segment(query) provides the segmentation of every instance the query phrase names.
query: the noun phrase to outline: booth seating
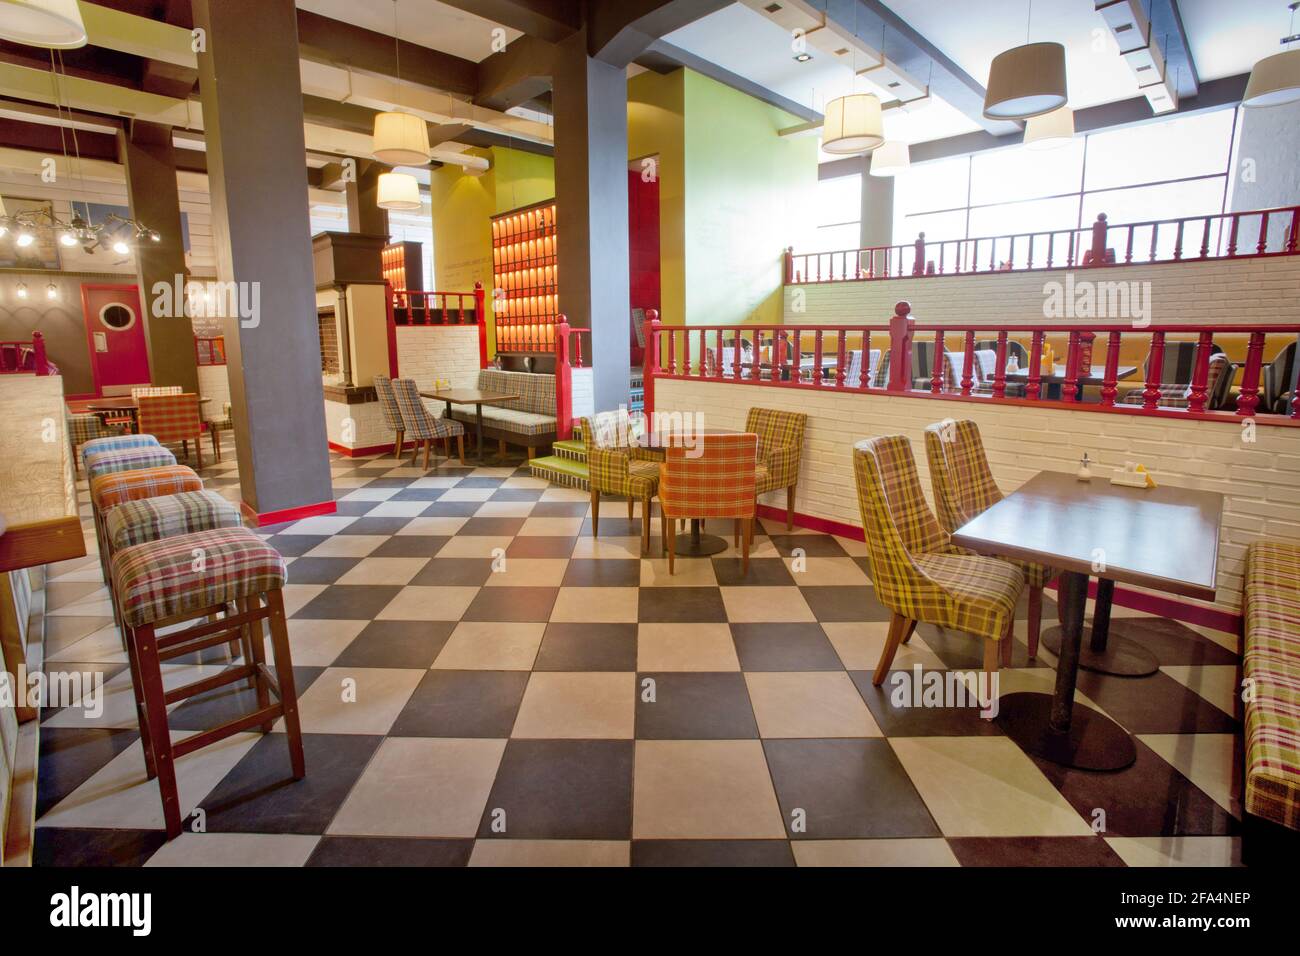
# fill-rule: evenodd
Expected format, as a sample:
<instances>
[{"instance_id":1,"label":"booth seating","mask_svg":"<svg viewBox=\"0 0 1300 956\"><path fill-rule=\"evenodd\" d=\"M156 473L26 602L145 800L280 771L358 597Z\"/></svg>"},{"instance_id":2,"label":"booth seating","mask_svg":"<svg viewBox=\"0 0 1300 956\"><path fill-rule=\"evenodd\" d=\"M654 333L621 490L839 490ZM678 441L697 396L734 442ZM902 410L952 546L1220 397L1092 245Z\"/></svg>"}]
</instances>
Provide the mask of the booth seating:
<instances>
[{"instance_id":1,"label":"booth seating","mask_svg":"<svg viewBox=\"0 0 1300 956\"><path fill-rule=\"evenodd\" d=\"M1243 676L1250 693L1245 695L1245 811L1259 819L1300 831L1300 544L1263 541L1248 546L1244 584L1245 644Z\"/></svg>"},{"instance_id":2,"label":"booth seating","mask_svg":"<svg viewBox=\"0 0 1300 956\"><path fill-rule=\"evenodd\" d=\"M91 413L71 413L65 409L65 422L75 471L80 471L82 449L89 444L122 435L122 429L105 424L101 416Z\"/></svg>"},{"instance_id":3,"label":"booth seating","mask_svg":"<svg viewBox=\"0 0 1300 956\"><path fill-rule=\"evenodd\" d=\"M520 396L514 400L491 406L482 406L484 439L492 438L503 444L508 443L526 447L531 458L537 448L551 444L557 437L557 412L554 375L548 374L480 369L475 388L487 391L506 392ZM469 405L453 405L450 417L465 424L470 432L474 431L476 420L475 406Z\"/></svg>"},{"instance_id":4,"label":"booth seating","mask_svg":"<svg viewBox=\"0 0 1300 956\"><path fill-rule=\"evenodd\" d=\"M113 555L112 584L121 613L141 718L140 725L147 775L158 780L167 836L171 840L182 832L182 813L174 763L179 757L255 727L269 734L276 720L283 717L293 779L301 779L306 771L282 591L287 576L283 557L255 534L243 528L227 527L159 539L127 547ZM214 727L173 741L166 708L171 704L243 680L251 680L256 690L256 709ZM231 641L244 645L244 662L206 678L173 689L164 688L161 663ZM264 645L264 627L270 629L276 671L268 669Z\"/></svg>"}]
</instances>

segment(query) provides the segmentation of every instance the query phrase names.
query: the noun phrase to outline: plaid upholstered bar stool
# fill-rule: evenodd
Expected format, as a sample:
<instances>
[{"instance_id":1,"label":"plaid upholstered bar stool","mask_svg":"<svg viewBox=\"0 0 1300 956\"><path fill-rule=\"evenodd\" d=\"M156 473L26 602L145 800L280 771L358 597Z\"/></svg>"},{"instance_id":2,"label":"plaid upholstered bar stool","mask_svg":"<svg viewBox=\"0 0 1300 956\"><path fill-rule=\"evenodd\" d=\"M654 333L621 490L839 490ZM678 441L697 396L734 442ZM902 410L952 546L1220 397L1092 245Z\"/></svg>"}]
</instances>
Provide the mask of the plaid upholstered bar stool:
<instances>
[{"instance_id":1,"label":"plaid upholstered bar stool","mask_svg":"<svg viewBox=\"0 0 1300 956\"><path fill-rule=\"evenodd\" d=\"M1015 608L1025 583L1023 572L1009 562L970 554L952 544L926 503L907 436L895 435L863 440L854 447L853 463L873 585L878 601L893 612L887 640L872 680L879 687L885 680L898 647L909 640L918 622L965 632L983 640L983 666L990 675L1010 661L1011 633Z\"/></svg>"},{"instance_id":2,"label":"plaid upholstered bar stool","mask_svg":"<svg viewBox=\"0 0 1300 956\"><path fill-rule=\"evenodd\" d=\"M121 453L139 449L160 447L156 437L146 434L124 434L91 439L80 447L83 468L89 459L108 453Z\"/></svg>"},{"instance_id":3,"label":"plaid upholstered bar stool","mask_svg":"<svg viewBox=\"0 0 1300 956\"><path fill-rule=\"evenodd\" d=\"M138 682L142 740L147 774L158 779L168 839L181 834L182 820L174 761L199 749L255 727L269 734L276 719L284 718L293 779L301 779L306 772L282 592L286 577L283 557L253 533L241 528L226 528L166 538L125 548L113 557L113 581ZM167 708L171 703L250 678L256 683L257 705L253 711L177 741L171 739ZM251 652L241 665L230 667L215 675L168 691L163 685L161 663L233 640L244 642ZM269 625L276 671L266 665L264 628Z\"/></svg>"},{"instance_id":4,"label":"plaid upholstered bar stool","mask_svg":"<svg viewBox=\"0 0 1300 956\"><path fill-rule=\"evenodd\" d=\"M115 474L176 465L175 455L158 445L121 450L96 452L85 456L85 461L93 522L105 582L109 581L109 567L107 563L103 516L96 489L99 481Z\"/></svg>"},{"instance_id":5,"label":"plaid upholstered bar stool","mask_svg":"<svg viewBox=\"0 0 1300 956\"><path fill-rule=\"evenodd\" d=\"M927 457L938 520L945 532L951 534L1004 497L993 478L976 423L968 420L958 421L948 420L926 426L925 437ZM1059 570L1033 562L1006 559L1022 569L1028 589L1028 654L1031 659L1036 657L1040 635L1043 589L1060 574Z\"/></svg>"}]
</instances>

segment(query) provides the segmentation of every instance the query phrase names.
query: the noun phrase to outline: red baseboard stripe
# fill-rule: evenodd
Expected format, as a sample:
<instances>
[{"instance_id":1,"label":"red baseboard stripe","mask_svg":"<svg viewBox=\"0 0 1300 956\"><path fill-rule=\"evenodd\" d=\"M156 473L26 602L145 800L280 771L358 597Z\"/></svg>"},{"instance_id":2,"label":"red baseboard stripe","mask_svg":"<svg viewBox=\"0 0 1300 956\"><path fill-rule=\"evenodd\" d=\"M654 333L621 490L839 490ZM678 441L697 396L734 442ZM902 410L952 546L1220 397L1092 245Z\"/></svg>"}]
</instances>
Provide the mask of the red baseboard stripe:
<instances>
[{"instance_id":1,"label":"red baseboard stripe","mask_svg":"<svg viewBox=\"0 0 1300 956\"><path fill-rule=\"evenodd\" d=\"M348 457L363 457L392 451L394 443L354 448L341 445L331 441L327 444L331 450ZM403 444L403 450L414 447L413 443L407 443Z\"/></svg>"},{"instance_id":2,"label":"red baseboard stripe","mask_svg":"<svg viewBox=\"0 0 1300 956\"><path fill-rule=\"evenodd\" d=\"M266 526L304 519L305 518L335 513L337 509L336 502L331 500L316 504L274 511L259 514L246 502L241 502L241 509L245 517L253 526L258 527Z\"/></svg>"},{"instance_id":3,"label":"red baseboard stripe","mask_svg":"<svg viewBox=\"0 0 1300 956\"><path fill-rule=\"evenodd\" d=\"M1119 606L1235 635L1242 634L1243 622L1241 615L1217 609L1190 604L1173 598L1116 587L1112 601ZM794 524L798 527L857 540L865 540L862 528L827 519L794 512ZM786 519L786 509L768 505L758 505L758 517L779 521ZM1097 581L1090 581L1089 597L1095 597Z\"/></svg>"}]
</instances>

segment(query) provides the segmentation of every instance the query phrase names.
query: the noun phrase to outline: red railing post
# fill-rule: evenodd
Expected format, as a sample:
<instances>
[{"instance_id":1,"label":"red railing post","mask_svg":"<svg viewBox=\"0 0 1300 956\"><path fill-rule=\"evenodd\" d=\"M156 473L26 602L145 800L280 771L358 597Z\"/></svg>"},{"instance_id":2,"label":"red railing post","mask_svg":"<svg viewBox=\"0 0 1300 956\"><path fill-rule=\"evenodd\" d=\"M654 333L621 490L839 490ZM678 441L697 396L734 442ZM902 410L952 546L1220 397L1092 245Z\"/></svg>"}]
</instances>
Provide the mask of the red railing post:
<instances>
[{"instance_id":1,"label":"red railing post","mask_svg":"<svg viewBox=\"0 0 1300 956\"><path fill-rule=\"evenodd\" d=\"M572 388L571 369L569 359L569 326L565 314L558 314L555 326L555 386L557 421L557 440L568 440L572 434Z\"/></svg>"},{"instance_id":2,"label":"red railing post","mask_svg":"<svg viewBox=\"0 0 1300 956\"><path fill-rule=\"evenodd\" d=\"M646 311L645 330L646 352L644 362L643 385L643 412L647 419L653 419L655 403L655 378L663 372L660 363L660 323L658 310L650 309ZM673 335L669 332L670 343ZM672 349L670 344L670 354Z\"/></svg>"},{"instance_id":3,"label":"red railing post","mask_svg":"<svg viewBox=\"0 0 1300 956\"><path fill-rule=\"evenodd\" d=\"M968 397L971 393L973 383L974 363L974 346L975 334L973 330L967 330L965 338L963 365L963 374L961 382L961 394Z\"/></svg>"},{"instance_id":4,"label":"red railing post","mask_svg":"<svg viewBox=\"0 0 1300 956\"><path fill-rule=\"evenodd\" d=\"M914 321L910 317L911 308L909 302L901 301L895 305L895 312L890 321L890 369L888 391L903 392L911 389L912 340L914 333Z\"/></svg>"},{"instance_id":5,"label":"red railing post","mask_svg":"<svg viewBox=\"0 0 1300 956\"><path fill-rule=\"evenodd\" d=\"M1165 332L1161 331L1152 332L1152 340L1148 360L1148 365L1145 388L1143 394L1143 409L1148 410L1155 410L1158 406L1161 392L1159 387L1162 381L1165 339Z\"/></svg>"},{"instance_id":6,"label":"red railing post","mask_svg":"<svg viewBox=\"0 0 1300 956\"><path fill-rule=\"evenodd\" d=\"M1041 376L1042 352L1045 332L1036 330L1031 333L1031 344L1026 389L1026 397L1030 399L1038 399L1041 392Z\"/></svg>"},{"instance_id":7,"label":"red railing post","mask_svg":"<svg viewBox=\"0 0 1300 956\"><path fill-rule=\"evenodd\" d=\"M1189 412L1204 412L1207 397L1208 367L1212 346L1213 332L1206 331L1199 334L1197 346L1195 353L1189 399Z\"/></svg>"},{"instance_id":8,"label":"red railing post","mask_svg":"<svg viewBox=\"0 0 1300 956\"><path fill-rule=\"evenodd\" d=\"M1068 339L1065 374L1065 379L1062 386L1062 400L1069 402L1075 401L1080 389L1078 384L1079 374L1080 340L1078 330L1071 330L1068 335Z\"/></svg>"},{"instance_id":9,"label":"red railing post","mask_svg":"<svg viewBox=\"0 0 1300 956\"><path fill-rule=\"evenodd\" d=\"M1099 213L1092 227L1091 266L1100 266L1105 264L1105 254L1107 246L1107 217L1105 213Z\"/></svg>"},{"instance_id":10,"label":"red railing post","mask_svg":"<svg viewBox=\"0 0 1300 956\"><path fill-rule=\"evenodd\" d=\"M486 299L484 287L481 281L476 281L474 288L475 314L478 327L478 339L480 368L486 367L488 363L487 330L488 318L485 307Z\"/></svg>"},{"instance_id":11,"label":"red railing post","mask_svg":"<svg viewBox=\"0 0 1300 956\"><path fill-rule=\"evenodd\" d=\"M837 387L842 387L845 381L846 369L845 365L847 350L847 338L848 332L845 330L839 330L838 337L836 362L835 383ZM870 355L863 353L864 360L868 359Z\"/></svg>"},{"instance_id":12,"label":"red railing post","mask_svg":"<svg viewBox=\"0 0 1300 956\"><path fill-rule=\"evenodd\" d=\"M913 276L921 276L925 274L925 258L926 252L925 233L921 231L914 243L914 252L915 258L912 273Z\"/></svg>"},{"instance_id":13,"label":"red railing post","mask_svg":"<svg viewBox=\"0 0 1300 956\"><path fill-rule=\"evenodd\" d=\"M946 353L944 343L944 333L941 328L935 332L934 353L932 360L931 389L931 394L939 394L943 391L944 379L943 371L946 358Z\"/></svg>"},{"instance_id":14,"label":"red railing post","mask_svg":"<svg viewBox=\"0 0 1300 956\"><path fill-rule=\"evenodd\" d=\"M1109 334L1106 362L1101 393L1101 405L1107 407L1113 406L1117 397L1118 367L1121 344L1121 332L1112 330Z\"/></svg>"},{"instance_id":15,"label":"red railing post","mask_svg":"<svg viewBox=\"0 0 1300 956\"><path fill-rule=\"evenodd\" d=\"M1261 331L1254 331L1250 335L1240 391L1236 411L1238 415L1250 417L1254 415L1259 402L1259 388L1262 364L1262 355L1265 342L1265 333Z\"/></svg>"},{"instance_id":16,"label":"red railing post","mask_svg":"<svg viewBox=\"0 0 1300 956\"><path fill-rule=\"evenodd\" d=\"M793 250L792 246L786 248L783 253L785 284L792 284L794 279Z\"/></svg>"},{"instance_id":17,"label":"red railing post","mask_svg":"<svg viewBox=\"0 0 1300 956\"><path fill-rule=\"evenodd\" d=\"M993 397L1001 399L1005 397L1006 385L1006 371L1008 344L1008 334L1006 330L998 331L997 342L997 348L993 389Z\"/></svg>"},{"instance_id":18,"label":"red railing post","mask_svg":"<svg viewBox=\"0 0 1300 956\"><path fill-rule=\"evenodd\" d=\"M873 385L872 371L870 366L871 346L871 333L869 329L863 331L861 344L862 350L862 357L859 383L860 387L867 388Z\"/></svg>"},{"instance_id":19,"label":"red railing post","mask_svg":"<svg viewBox=\"0 0 1300 956\"><path fill-rule=\"evenodd\" d=\"M822 379L823 337L823 331L819 329L814 332L814 349L813 378L813 384L819 386L823 384Z\"/></svg>"},{"instance_id":20,"label":"red railing post","mask_svg":"<svg viewBox=\"0 0 1300 956\"><path fill-rule=\"evenodd\" d=\"M39 331L32 331L32 343L34 359L34 371L36 376L50 376L50 367L48 361L45 342L43 333Z\"/></svg>"}]
</instances>

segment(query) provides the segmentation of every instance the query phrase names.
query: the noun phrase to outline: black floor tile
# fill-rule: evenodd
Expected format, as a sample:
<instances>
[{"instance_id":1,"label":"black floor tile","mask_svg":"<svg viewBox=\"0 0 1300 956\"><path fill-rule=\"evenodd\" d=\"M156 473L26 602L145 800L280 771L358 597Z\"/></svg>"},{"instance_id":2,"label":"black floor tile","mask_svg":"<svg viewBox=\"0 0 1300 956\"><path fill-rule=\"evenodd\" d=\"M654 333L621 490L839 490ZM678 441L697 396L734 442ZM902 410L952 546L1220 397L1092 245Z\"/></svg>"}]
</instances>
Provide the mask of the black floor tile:
<instances>
[{"instance_id":1,"label":"black floor tile","mask_svg":"<svg viewBox=\"0 0 1300 956\"><path fill-rule=\"evenodd\" d=\"M872 586L803 586L800 591L818 621L825 622L889 621L893 614L878 602Z\"/></svg>"},{"instance_id":2,"label":"black floor tile","mask_svg":"<svg viewBox=\"0 0 1300 956\"><path fill-rule=\"evenodd\" d=\"M743 673L698 672L694 673L642 673L638 675L638 692L636 708L636 739L753 739L758 737L758 730ZM653 680L654 700L646 700L644 681Z\"/></svg>"},{"instance_id":3,"label":"black floor tile","mask_svg":"<svg viewBox=\"0 0 1300 956\"><path fill-rule=\"evenodd\" d=\"M772 534L770 539L782 557L791 557L796 549L801 549L807 557L846 557L848 552L830 535L818 534Z\"/></svg>"},{"instance_id":4,"label":"black floor tile","mask_svg":"<svg viewBox=\"0 0 1300 956\"><path fill-rule=\"evenodd\" d=\"M355 558L299 557L287 566L288 582L294 584L332 584L354 567L361 559Z\"/></svg>"},{"instance_id":5,"label":"black floor tile","mask_svg":"<svg viewBox=\"0 0 1300 956\"><path fill-rule=\"evenodd\" d=\"M361 517L351 523L339 533L343 535L394 535L413 519L406 517ZM429 507L438 507L436 502Z\"/></svg>"},{"instance_id":6,"label":"black floor tile","mask_svg":"<svg viewBox=\"0 0 1300 956\"><path fill-rule=\"evenodd\" d=\"M996 721L981 717L978 701L968 696L972 706L964 707L927 705L924 695L929 674L938 675L934 679L947 681L949 672L938 670L924 671L922 675L922 706L916 706L916 671L892 670L880 688L872 687L873 671L849 671L850 676L881 730L888 737L963 736L1001 736L1002 732Z\"/></svg>"},{"instance_id":7,"label":"black floor tile","mask_svg":"<svg viewBox=\"0 0 1300 956\"><path fill-rule=\"evenodd\" d=\"M431 666L454 629L455 622L429 621L371 621L337 658L332 666L341 667L427 669Z\"/></svg>"},{"instance_id":8,"label":"black floor tile","mask_svg":"<svg viewBox=\"0 0 1300 956\"><path fill-rule=\"evenodd\" d=\"M727 621L725 608L719 587L641 587L639 594L638 620L643 623L717 623Z\"/></svg>"},{"instance_id":9,"label":"black floor tile","mask_svg":"<svg viewBox=\"0 0 1300 956\"><path fill-rule=\"evenodd\" d=\"M59 728L44 726L40 730L40 755L36 793L36 813L37 819L56 805L123 751L140 739L137 729Z\"/></svg>"},{"instance_id":10,"label":"black floor tile","mask_svg":"<svg viewBox=\"0 0 1300 956\"><path fill-rule=\"evenodd\" d=\"M635 840L631 848L631 866L640 867L793 867L795 862L788 840Z\"/></svg>"},{"instance_id":11,"label":"black floor tile","mask_svg":"<svg viewBox=\"0 0 1300 956\"><path fill-rule=\"evenodd\" d=\"M843 664L819 623L744 623L730 625L742 671L843 671Z\"/></svg>"},{"instance_id":12,"label":"black floor tile","mask_svg":"<svg viewBox=\"0 0 1300 956\"><path fill-rule=\"evenodd\" d=\"M198 731L210 729L257 710L258 706L256 692L243 681L236 685L227 685L186 700L169 712L168 719L169 727L175 731ZM296 696L300 698L325 669L321 667L294 666L293 671Z\"/></svg>"},{"instance_id":13,"label":"black floor tile","mask_svg":"<svg viewBox=\"0 0 1300 956\"><path fill-rule=\"evenodd\" d=\"M1240 724L1233 718L1190 689L1162 672L1139 678L1116 677L1097 674L1081 669L1078 674L1077 690L1087 696L1132 734L1181 734L1202 733L1231 734L1240 732Z\"/></svg>"},{"instance_id":14,"label":"black floor tile","mask_svg":"<svg viewBox=\"0 0 1300 956\"><path fill-rule=\"evenodd\" d=\"M720 586L793 586L795 581L784 561L779 558L751 558L748 573L743 572L741 558L720 558L716 557L712 559L715 575Z\"/></svg>"},{"instance_id":15,"label":"black floor tile","mask_svg":"<svg viewBox=\"0 0 1300 956\"><path fill-rule=\"evenodd\" d=\"M429 737L506 738L510 735L529 677L528 673L520 671L467 671L431 670L421 680L388 733L394 737Z\"/></svg>"},{"instance_id":16,"label":"black floor tile","mask_svg":"<svg viewBox=\"0 0 1300 956\"><path fill-rule=\"evenodd\" d=\"M373 620L401 590L401 586L361 585L334 585L319 594L290 617L294 619L320 619Z\"/></svg>"},{"instance_id":17,"label":"black floor tile","mask_svg":"<svg viewBox=\"0 0 1300 956\"><path fill-rule=\"evenodd\" d=\"M439 558L435 557L426 564L409 583L413 585L426 586L463 586L478 587L484 585L493 572L493 558Z\"/></svg>"},{"instance_id":18,"label":"black floor tile","mask_svg":"<svg viewBox=\"0 0 1300 956\"><path fill-rule=\"evenodd\" d=\"M553 587L522 587L506 586L481 589L475 597L461 618L465 621L516 622L547 622L560 589Z\"/></svg>"},{"instance_id":19,"label":"black floor tile","mask_svg":"<svg viewBox=\"0 0 1300 956\"><path fill-rule=\"evenodd\" d=\"M575 558L570 560L566 568L562 586L567 587L590 587L599 586L636 587L640 585L641 564L639 559L583 559Z\"/></svg>"},{"instance_id":20,"label":"black floor tile","mask_svg":"<svg viewBox=\"0 0 1300 956\"><path fill-rule=\"evenodd\" d=\"M267 544L277 550L284 557L297 557L305 554L321 544L326 539L316 535L302 535L274 534L267 540Z\"/></svg>"},{"instance_id":21,"label":"black floor tile","mask_svg":"<svg viewBox=\"0 0 1300 956\"><path fill-rule=\"evenodd\" d=\"M506 549L506 558L570 558L576 542L574 537L524 535L516 537Z\"/></svg>"},{"instance_id":22,"label":"black floor tile","mask_svg":"<svg viewBox=\"0 0 1300 956\"><path fill-rule=\"evenodd\" d=\"M451 538L444 536L407 534L392 536L371 553L370 557L434 557Z\"/></svg>"},{"instance_id":23,"label":"black floor tile","mask_svg":"<svg viewBox=\"0 0 1300 956\"><path fill-rule=\"evenodd\" d=\"M305 865L311 867L345 866L350 867L459 867L467 864L473 849L474 840L326 836L319 841Z\"/></svg>"},{"instance_id":24,"label":"black floor tile","mask_svg":"<svg viewBox=\"0 0 1300 956\"><path fill-rule=\"evenodd\" d=\"M33 841L32 865L40 867L80 867L141 866L167 841L164 830L65 828L40 827L36 830Z\"/></svg>"},{"instance_id":25,"label":"black floor tile","mask_svg":"<svg viewBox=\"0 0 1300 956\"><path fill-rule=\"evenodd\" d=\"M1037 866L1060 867L1120 867L1125 865L1122 860L1100 836L1084 837L968 837L947 839L951 850L963 866L1019 867Z\"/></svg>"},{"instance_id":26,"label":"black floor tile","mask_svg":"<svg viewBox=\"0 0 1300 956\"><path fill-rule=\"evenodd\" d=\"M526 519L519 517L472 517L458 530L458 535L467 536L513 536L517 534Z\"/></svg>"},{"instance_id":27,"label":"black floor tile","mask_svg":"<svg viewBox=\"0 0 1300 956\"><path fill-rule=\"evenodd\" d=\"M573 623L556 622L548 624L533 669L537 671L586 671L627 672L636 670L637 650L637 625L633 623Z\"/></svg>"}]
</instances>

